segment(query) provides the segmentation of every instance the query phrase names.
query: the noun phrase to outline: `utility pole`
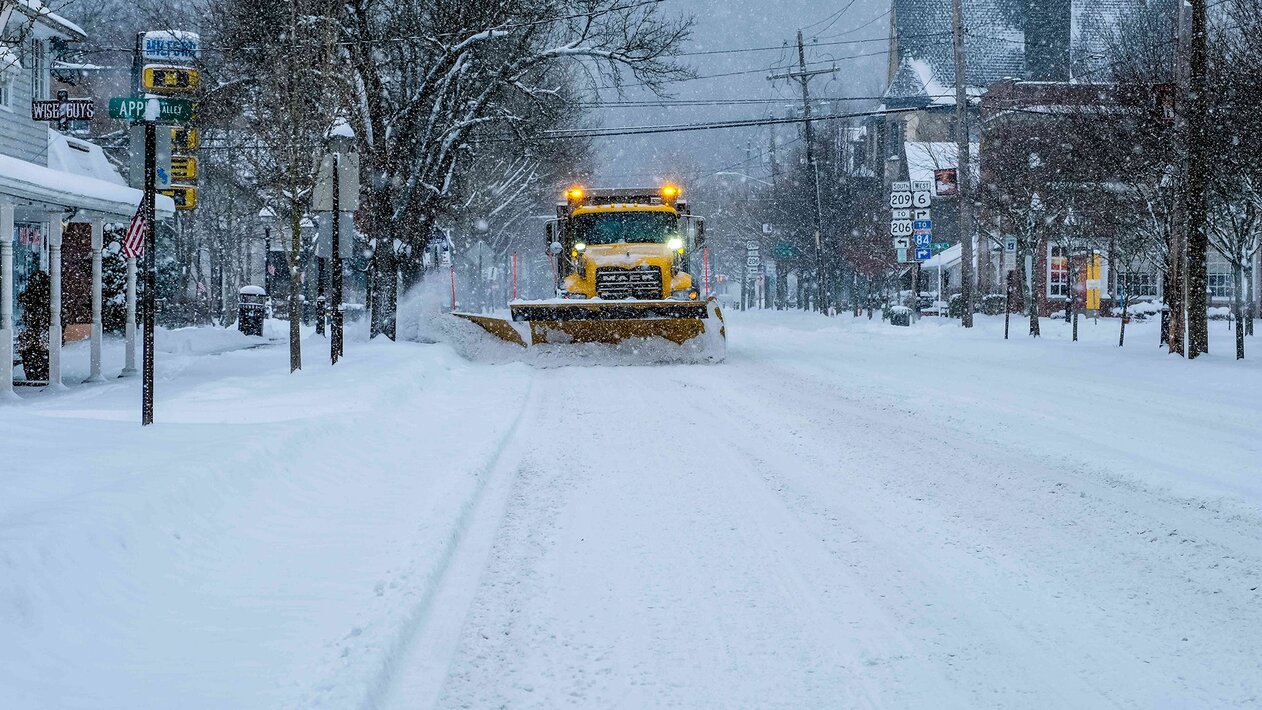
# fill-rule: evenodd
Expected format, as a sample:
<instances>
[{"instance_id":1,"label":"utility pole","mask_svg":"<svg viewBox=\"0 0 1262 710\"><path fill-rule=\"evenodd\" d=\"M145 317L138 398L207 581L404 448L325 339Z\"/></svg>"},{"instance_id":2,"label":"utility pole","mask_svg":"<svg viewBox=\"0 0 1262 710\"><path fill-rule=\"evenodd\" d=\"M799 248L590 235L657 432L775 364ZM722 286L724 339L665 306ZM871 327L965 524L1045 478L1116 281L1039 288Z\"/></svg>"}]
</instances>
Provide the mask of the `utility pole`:
<instances>
[{"instance_id":1,"label":"utility pole","mask_svg":"<svg viewBox=\"0 0 1262 710\"><path fill-rule=\"evenodd\" d=\"M815 76L836 73L836 68L807 71L805 59L803 33L798 30L797 37L799 71L769 76L768 80L792 79L800 82L802 95L807 164L813 179L814 240L818 275L817 282L817 306L821 313L828 313L828 299L827 276L822 240L822 213L820 177L815 152L813 126L809 90L809 80Z\"/></svg>"},{"instance_id":2,"label":"utility pole","mask_svg":"<svg viewBox=\"0 0 1262 710\"><path fill-rule=\"evenodd\" d=\"M1191 25L1190 68L1188 82L1188 174L1186 182L1187 212L1187 307L1188 333L1187 356L1190 360L1209 351L1207 313L1207 252L1208 248L1206 191L1209 169L1208 152L1207 19L1206 0L1191 0Z\"/></svg>"},{"instance_id":3,"label":"utility pole","mask_svg":"<svg viewBox=\"0 0 1262 710\"><path fill-rule=\"evenodd\" d=\"M341 216L340 153L333 153L333 179L332 190L333 208L332 215L331 272L332 311L331 316L331 363L335 365L344 354L343 305L343 267L341 253Z\"/></svg>"},{"instance_id":4,"label":"utility pole","mask_svg":"<svg viewBox=\"0 0 1262 710\"><path fill-rule=\"evenodd\" d=\"M966 87L962 5L962 0L952 0L956 103L956 127L958 154L957 187L959 202L959 227L961 242L961 279L962 325L967 328L973 327L974 297L973 270L974 248L972 235L971 184L969 173L970 153L968 127L968 101Z\"/></svg>"},{"instance_id":5,"label":"utility pole","mask_svg":"<svg viewBox=\"0 0 1262 710\"><path fill-rule=\"evenodd\" d=\"M154 420L154 376L156 265L155 215L156 141L157 99L149 99L144 123L145 143L144 186L143 196L144 212L144 290L142 308L143 322L143 348L142 425L151 425Z\"/></svg>"}]
</instances>

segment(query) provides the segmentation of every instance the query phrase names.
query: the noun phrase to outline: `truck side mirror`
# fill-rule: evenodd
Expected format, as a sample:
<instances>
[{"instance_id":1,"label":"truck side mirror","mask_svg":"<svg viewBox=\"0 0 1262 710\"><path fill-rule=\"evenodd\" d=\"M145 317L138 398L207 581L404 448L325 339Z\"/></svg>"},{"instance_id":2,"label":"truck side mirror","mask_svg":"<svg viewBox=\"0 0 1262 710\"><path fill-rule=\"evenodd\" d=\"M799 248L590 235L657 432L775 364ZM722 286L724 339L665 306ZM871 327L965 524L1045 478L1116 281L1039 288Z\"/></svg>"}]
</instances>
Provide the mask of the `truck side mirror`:
<instances>
[{"instance_id":1,"label":"truck side mirror","mask_svg":"<svg viewBox=\"0 0 1262 710\"><path fill-rule=\"evenodd\" d=\"M563 252L564 248L562 244L557 241L553 241L549 247L549 253L553 256L559 256Z\"/></svg>"}]
</instances>

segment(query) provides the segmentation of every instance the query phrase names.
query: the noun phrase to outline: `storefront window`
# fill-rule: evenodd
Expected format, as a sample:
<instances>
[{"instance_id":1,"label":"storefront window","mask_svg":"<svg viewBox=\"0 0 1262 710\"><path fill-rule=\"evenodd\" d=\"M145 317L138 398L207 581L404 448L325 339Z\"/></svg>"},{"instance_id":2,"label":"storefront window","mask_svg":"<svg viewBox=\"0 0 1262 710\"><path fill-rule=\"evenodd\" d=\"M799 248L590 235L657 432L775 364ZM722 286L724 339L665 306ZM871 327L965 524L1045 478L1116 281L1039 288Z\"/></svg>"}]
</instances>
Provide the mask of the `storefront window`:
<instances>
[{"instance_id":1,"label":"storefront window","mask_svg":"<svg viewBox=\"0 0 1262 710\"><path fill-rule=\"evenodd\" d=\"M43 225L38 223L16 223L15 227L14 254L14 311L15 322L21 322L21 308L16 296L24 291L31 274L37 271L46 270L46 261L47 257Z\"/></svg>"},{"instance_id":2,"label":"storefront window","mask_svg":"<svg viewBox=\"0 0 1262 710\"><path fill-rule=\"evenodd\" d=\"M1069 297L1069 261L1067 253L1061 246L1051 246L1048 267L1048 277L1047 288L1049 297Z\"/></svg>"}]
</instances>

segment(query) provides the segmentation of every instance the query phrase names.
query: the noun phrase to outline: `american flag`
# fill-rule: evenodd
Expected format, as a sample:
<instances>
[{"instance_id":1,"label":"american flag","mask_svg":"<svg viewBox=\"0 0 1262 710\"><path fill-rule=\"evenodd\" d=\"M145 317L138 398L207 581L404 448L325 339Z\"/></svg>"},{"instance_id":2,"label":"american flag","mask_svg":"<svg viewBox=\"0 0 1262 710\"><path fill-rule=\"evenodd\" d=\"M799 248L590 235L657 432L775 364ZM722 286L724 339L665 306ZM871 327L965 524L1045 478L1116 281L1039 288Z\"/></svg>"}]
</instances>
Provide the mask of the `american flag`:
<instances>
[{"instance_id":1,"label":"american flag","mask_svg":"<svg viewBox=\"0 0 1262 710\"><path fill-rule=\"evenodd\" d=\"M146 221L144 216L143 207L137 211L132 220L129 227L124 236L123 243L123 253L126 259L136 258L143 252L145 228Z\"/></svg>"}]
</instances>

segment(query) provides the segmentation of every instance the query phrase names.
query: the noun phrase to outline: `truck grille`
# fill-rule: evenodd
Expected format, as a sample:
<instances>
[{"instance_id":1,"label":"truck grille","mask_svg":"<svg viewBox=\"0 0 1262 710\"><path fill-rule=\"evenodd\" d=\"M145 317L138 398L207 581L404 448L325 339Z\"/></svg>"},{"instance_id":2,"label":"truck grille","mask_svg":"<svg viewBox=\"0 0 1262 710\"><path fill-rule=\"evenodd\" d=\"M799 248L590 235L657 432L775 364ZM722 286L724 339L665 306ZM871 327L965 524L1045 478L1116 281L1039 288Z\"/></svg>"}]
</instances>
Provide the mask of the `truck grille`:
<instances>
[{"instance_id":1,"label":"truck grille","mask_svg":"<svg viewBox=\"0 0 1262 710\"><path fill-rule=\"evenodd\" d=\"M597 269L596 278L596 290L599 298L617 300L629 298L640 299L662 299L662 269L653 267L640 267L636 269L627 269L611 267Z\"/></svg>"}]
</instances>

